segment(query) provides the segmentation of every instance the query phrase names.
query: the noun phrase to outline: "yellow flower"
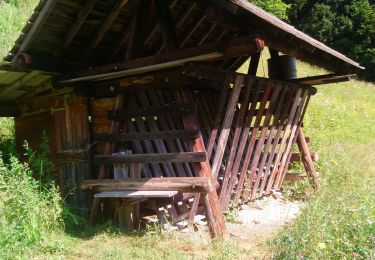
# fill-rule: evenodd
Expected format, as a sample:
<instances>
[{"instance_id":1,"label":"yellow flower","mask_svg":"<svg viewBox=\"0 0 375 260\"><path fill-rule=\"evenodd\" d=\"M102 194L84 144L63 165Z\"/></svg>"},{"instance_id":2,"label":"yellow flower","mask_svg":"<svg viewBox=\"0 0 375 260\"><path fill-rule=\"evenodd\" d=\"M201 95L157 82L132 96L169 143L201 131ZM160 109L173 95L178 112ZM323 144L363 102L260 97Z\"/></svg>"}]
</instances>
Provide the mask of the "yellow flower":
<instances>
[{"instance_id":1,"label":"yellow flower","mask_svg":"<svg viewBox=\"0 0 375 260\"><path fill-rule=\"evenodd\" d=\"M326 244L321 242L318 244L318 247L321 249L325 249L326 248Z\"/></svg>"}]
</instances>

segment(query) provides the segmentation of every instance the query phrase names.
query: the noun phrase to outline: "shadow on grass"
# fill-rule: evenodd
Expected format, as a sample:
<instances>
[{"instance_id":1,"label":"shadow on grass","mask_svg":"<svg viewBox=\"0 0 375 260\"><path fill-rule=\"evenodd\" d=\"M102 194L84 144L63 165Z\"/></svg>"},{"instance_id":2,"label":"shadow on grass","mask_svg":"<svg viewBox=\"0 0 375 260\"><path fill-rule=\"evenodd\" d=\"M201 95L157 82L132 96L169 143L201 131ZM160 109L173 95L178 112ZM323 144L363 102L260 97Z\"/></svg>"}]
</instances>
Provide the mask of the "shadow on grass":
<instances>
[{"instance_id":1,"label":"shadow on grass","mask_svg":"<svg viewBox=\"0 0 375 260\"><path fill-rule=\"evenodd\" d=\"M98 235L103 233L107 233L117 235L124 235L128 237L139 238L143 237L151 232L156 233L160 233L162 232L160 224L150 224L145 226L147 227L139 231L127 232L125 233L120 231L117 224L113 221L102 221L95 224L91 224L87 215L82 214L74 211L67 206L65 206L64 213L64 228L65 234L71 237L87 240L92 238Z\"/></svg>"}]
</instances>

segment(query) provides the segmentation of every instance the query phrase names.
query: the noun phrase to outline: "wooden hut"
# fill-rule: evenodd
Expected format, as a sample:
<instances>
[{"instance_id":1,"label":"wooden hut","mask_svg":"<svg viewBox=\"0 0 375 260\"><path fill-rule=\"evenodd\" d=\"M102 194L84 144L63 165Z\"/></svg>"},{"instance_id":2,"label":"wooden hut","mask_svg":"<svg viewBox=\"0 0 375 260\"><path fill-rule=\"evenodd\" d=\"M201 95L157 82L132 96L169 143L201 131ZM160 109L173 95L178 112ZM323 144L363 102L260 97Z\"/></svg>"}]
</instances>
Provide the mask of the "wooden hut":
<instances>
[{"instance_id":1,"label":"wooden hut","mask_svg":"<svg viewBox=\"0 0 375 260\"><path fill-rule=\"evenodd\" d=\"M122 225L130 229L139 225L139 217L155 212L161 221L166 217L174 223L184 219L192 220L198 211L205 212L212 236L221 235L226 231L222 213L230 207L261 197L281 188L292 153L310 97L316 92L312 85L346 81L360 65L244 0L41 0L0 69L0 116L15 117L17 144L20 148L24 139L36 148L43 130L49 137L58 183L62 194L70 204L89 212L92 220L114 213L111 209L116 208ZM296 79L288 73L281 53L327 69L332 74ZM272 56L272 78L260 78L256 76L260 55L266 45ZM237 69L250 58L248 74L235 73ZM308 164L310 155L305 151Z\"/></svg>"}]
</instances>

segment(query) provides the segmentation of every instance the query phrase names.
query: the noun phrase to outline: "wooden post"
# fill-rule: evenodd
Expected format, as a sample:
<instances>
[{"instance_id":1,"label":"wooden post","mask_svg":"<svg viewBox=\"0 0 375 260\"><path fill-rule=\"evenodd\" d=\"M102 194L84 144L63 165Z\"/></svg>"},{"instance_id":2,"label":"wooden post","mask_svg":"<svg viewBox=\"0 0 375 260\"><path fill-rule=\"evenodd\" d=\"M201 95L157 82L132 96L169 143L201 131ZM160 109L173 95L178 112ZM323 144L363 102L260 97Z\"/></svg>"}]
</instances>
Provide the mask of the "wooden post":
<instances>
[{"instance_id":1,"label":"wooden post","mask_svg":"<svg viewBox=\"0 0 375 260\"><path fill-rule=\"evenodd\" d=\"M307 144L303 131L301 127L299 127L298 131L297 144L299 149L301 153L302 161L304 165L307 175L312 179L314 188L319 190L320 186L320 178L318 173L316 172L314 164Z\"/></svg>"}]
</instances>

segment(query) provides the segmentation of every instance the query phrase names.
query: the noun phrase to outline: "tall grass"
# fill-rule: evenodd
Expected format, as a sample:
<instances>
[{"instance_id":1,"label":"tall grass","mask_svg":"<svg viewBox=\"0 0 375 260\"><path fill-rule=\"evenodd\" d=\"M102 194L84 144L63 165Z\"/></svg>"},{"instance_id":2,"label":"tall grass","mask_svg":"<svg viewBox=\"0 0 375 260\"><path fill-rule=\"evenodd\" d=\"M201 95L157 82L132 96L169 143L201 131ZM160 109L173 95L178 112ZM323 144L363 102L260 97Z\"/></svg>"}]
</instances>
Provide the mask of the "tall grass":
<instances>
[{"instance_id":1,"label":"tall grass","mask_svg":"<svg viewBox=\"0 0 375 260\"><path fill-rule=\"evenodd\" d=\"M312 138L311 149L317 151L320 157L317 167L323 181L321 190L309 199L300 217L269 243L274 259L370 259L375 258L375 158L375 86L368 83L353 81L353 82L319 87L319 93L313 98L305 120L305 130ZM311 72L311 67L303 65L303 69Z\"/></svg>"},{"instance_id":2,"label":"tall grass","mask_svg":"<svg viewBox=\"0 0 375 260\"><path fill-rule=\"evenodd\" d=\"M6 55L10 49L14 42L20 34L21 31L27 20L30 16L33 10L39 1L40 0L23 0L25 1L17 0L0 0L0 8L1 12L0 19L0 58Z\"/></svg>"},{"instance_id":3,"label":"tall grass","mask_svg":"<svg viewBox=\"0 0 375 260\"><path fill-rule=\"evenodd\" d=\"M50 238L62 230L62 202L58 192L54 185L41 185L40 182L32 177L33 173L27 164L22 163L13 156L9 165L5 165L0 159L0 246L0 259L13 259L18 257L22 257L30 251L45 252L55 252L59 247L56 240Z\"/></svg>"}]
</instances>

